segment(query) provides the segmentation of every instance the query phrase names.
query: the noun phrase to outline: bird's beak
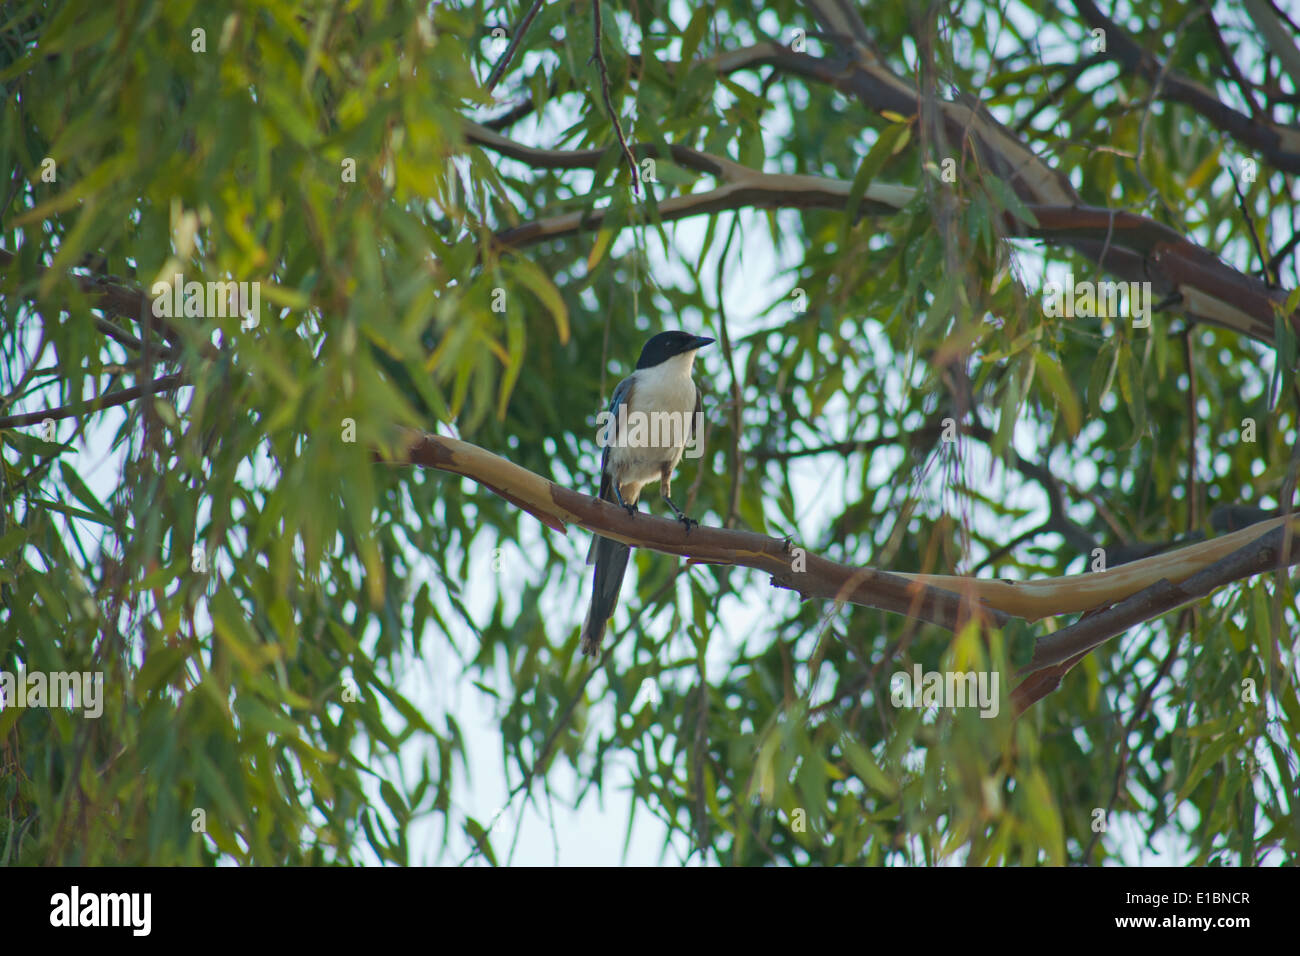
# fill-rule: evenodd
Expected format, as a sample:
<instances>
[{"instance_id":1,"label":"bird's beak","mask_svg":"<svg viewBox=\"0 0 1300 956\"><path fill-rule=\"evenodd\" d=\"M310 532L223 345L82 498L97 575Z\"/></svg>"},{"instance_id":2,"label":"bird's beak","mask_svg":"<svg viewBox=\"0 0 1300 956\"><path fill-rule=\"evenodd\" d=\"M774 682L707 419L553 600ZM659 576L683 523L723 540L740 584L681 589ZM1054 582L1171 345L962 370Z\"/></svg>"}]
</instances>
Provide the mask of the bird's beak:
<instances>
[{"instance_id":1,"label":"bird's beak","mask_svg":"<svg viewBox=\"0 0 1300 956\"><path fill-rule=\"evenodd\" d=\"M714 342L716 340L709 337L697 336L693 341L691 347L692 350L698 349Z\"/></svg>"}]
</instances>

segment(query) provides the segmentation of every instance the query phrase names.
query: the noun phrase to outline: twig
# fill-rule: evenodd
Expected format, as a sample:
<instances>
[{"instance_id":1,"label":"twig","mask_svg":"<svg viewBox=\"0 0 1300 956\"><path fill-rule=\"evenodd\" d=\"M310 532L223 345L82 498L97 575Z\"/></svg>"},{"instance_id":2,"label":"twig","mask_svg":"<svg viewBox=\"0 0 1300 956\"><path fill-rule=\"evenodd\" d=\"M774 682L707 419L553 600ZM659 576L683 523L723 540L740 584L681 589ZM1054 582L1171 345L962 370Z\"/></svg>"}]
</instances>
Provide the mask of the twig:
<instances>
[{"instance_id":1,"label":"twig","mask_svg":"<svg viewBox=\"0 0 1300 956\"><path fill-rule=\"evenodd\" d=\"M1229 167L1229 173L1232 179L1240 210L1247 226L1247 230L1260 261L1264 281L1269 288L1275 288L1279 285L1269 273L1269 258L1263 249L1248 206L1245 195L1240 186L1235 172Z\"/></svg>"},{"instance_id":2,"label":"twig","mask_svg":"<svg viewBox=\"0 0 1300 956\"><path fill-rule=\"evenodd\" d=\"M532 5L516 27L507 49L493 69L484 86L488 91L492 90L510 63L528 27L544 3L544 0L535 0Z\"/></svg>"},{"instance_id":3,"label":"twig","mask_svg":"<svg viewBox=\"0 0 1300 956\"><path fill-rule=\"evenodd\" d=\"M600 78L600 84L604 102L614 128L620 146L631 170L632 188L635 195L640 196L639 181L639 170L626 140L619 117L615 110L611 99L607 69L602 48L602 24L600 0L592 0L594 19L594 49L593 58L596 62Z\"/></svg>"},{"instance_id":4,"label":"twig","mask_svg":"<svg viewBox=\"0 0 1300 956\"><path fill-rule=\"evenodd\" d=\"M47 419L56 420L99 411L109 407L121 405L146 395L175 390L183 385L181 374L172 374L148 383L109 393L87 401L73 403L53 409L0 418L0 429L19 427L40 423Z\"/></svg>"}]
</instances>

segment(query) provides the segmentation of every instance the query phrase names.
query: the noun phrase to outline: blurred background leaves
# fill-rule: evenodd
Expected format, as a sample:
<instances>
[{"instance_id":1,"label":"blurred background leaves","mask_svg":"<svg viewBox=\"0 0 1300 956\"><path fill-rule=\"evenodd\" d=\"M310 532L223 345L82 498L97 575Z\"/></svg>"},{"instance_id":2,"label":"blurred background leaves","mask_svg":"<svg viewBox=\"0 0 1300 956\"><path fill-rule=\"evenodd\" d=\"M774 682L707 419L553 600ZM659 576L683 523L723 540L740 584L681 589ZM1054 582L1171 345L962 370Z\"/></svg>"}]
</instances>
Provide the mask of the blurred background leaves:
<instances>
[{"instance_id":1,"label":"blurred background leaves","mask_svg":"<svg viewBox=\"0 0 1300 956\"><path fill-rule=\"evenodd\" d=\"M1285 575L1233 586L1190 614L1170 614L1097 651L1022 719L984 719L972 710L925 712L890 705L890 674L922 668L1011 671L1001 639L984 646L877 611L803 604L748 570L675 566L665 555L637 552L606 666L589 676L575 658L588 536L559 537L471 482L372 462L403 425L450 431L573 488L594 491L594 416L651 333L680 326L725 338L701 359L710 451L678 477L696 518L786 536L839 562L1021 578L1084 570L1088 541L1109 548L1208 533L1217 504L1277 509L1293 495L1297 406L1291 364L1257 341L1160 311L1146 332L1115 316L1049 318L1041 306L1044 275L1096 278L1092 264L1061 248L1005 237L1001 215L1021 201L966 150L952 156L911 122L770 64L726 73L707 58L802 29L811 55L835 52L801 3L603 3L609 93L629 143L684 144L766 171L919 187L901 215L855 219L838 210L751 210L654 225L654 204L708 185L664 158L636 201L598 81L589 3L544 3L495 90L482 86L530 4L67 2L10 3L0 15L1 246L12 258L0 274L0 416L56 408L179 372L184 386L41 427L2 430L0 670L104 672L104 716L6 706L0 714L0 859L10 863L399 863L504 858L491 818L465 807L467 696L415 700L403 677L420 660L494 710L506 776L525 801L568 764L588 792L617 779L636 817L654 817L681 858L730 864L1132 862L1158 841L1184 862L1284 862L1297 854L1295 597ZM1066 3L861 5L872 41L898 76L978 98L1092 204L1148 214L1251 273L1295 236L1294 176L1260 163L1253 181L1232 181L1244 147L1090 48L1087 22ZM1115 13L1144 48L1248 111L1223 51L1258 88L1255 111L1294 126L1298 90L1235 5L1138 2ZM180 270L187 280L260 282L258 317L125 315L100 297L109 284L145 291ZM541 149L610 149L594 169L536 168L464 142L464 117ZM502 247L493 234L557 214L608 208L604 229L521 248ZM1271 278L1299 286L1293 241ZM940 440L945 417L971 426L958 442ZM1096 808L1128 828L1095 835ZM1242 702L1243 679L1256 681L1259 704ZM955 181L930 174L955 158Z\"/></svg>"}]
</instances>

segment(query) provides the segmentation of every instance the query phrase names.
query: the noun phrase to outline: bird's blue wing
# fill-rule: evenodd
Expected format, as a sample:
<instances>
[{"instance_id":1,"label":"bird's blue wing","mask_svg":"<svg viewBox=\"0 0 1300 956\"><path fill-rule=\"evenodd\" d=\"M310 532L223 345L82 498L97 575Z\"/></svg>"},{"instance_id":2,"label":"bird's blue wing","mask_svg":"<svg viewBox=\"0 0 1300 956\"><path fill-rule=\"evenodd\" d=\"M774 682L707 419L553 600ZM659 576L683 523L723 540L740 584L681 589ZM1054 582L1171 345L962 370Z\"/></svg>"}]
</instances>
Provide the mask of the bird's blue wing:
<instances>
[{"instance_id":1,"label":"bird's blue wing","mask_svg":"<svg viewBox=\"0 0 1300 956\"><path fill-rule=\"evenodd\" d=\"M600 479L598 497L611 502L616 501L612 485L613 480L609 470L610 446L619 439L617 425L620 415L620 408L630 401L634 384L634 376L629 376L615 387L608 410L613 416L613 424L608 433L610 441L602 450ZM589 565L597 562L598 549L608 552L605 564L609 566L619 560L618 549L627 547L611 540L594 535L586 560ZM624 568L627 559L625 554L620 557ZM620 583L622 574L621 569L617 576Z\"/></svg>"},{"instance_id":2,"label":"bird's blue wing","mask_svg":"<svg viewBox=\"0 0 1300 956\"><path fill-rule=\"evenodd\" d=\"M634 375L620 381L614 390L608 410L613 417L613 427L609 430L610 444L619 440L617 424L620 419L620 409L630 401L634 386ZM608 443L602 450L601 463L601 473L599 497L608 500L614 500L608 468L610 447Z\"/></svg>"}]
</instances>

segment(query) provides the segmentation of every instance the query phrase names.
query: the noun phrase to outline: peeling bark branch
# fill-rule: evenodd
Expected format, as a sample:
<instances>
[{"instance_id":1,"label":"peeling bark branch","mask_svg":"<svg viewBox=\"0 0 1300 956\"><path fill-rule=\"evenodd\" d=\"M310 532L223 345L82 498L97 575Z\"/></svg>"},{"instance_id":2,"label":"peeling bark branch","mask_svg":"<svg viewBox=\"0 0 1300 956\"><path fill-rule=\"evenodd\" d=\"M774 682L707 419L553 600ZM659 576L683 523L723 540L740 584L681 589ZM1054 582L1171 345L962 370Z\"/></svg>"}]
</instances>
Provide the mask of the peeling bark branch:
<instances>
[{"instance_id":1,"label":"peeling bark branch","mask_svg":"<svg viewBox=\"0 0 1300 956\"><path fill-rule=\"evenodd\" d=\"M1245 550L1264 535L1276 529L1285 529L1290 518L1280 517L1260 522L1236 532L1136 560L1105 570L1055 578L1018 581L974 579L944 575L916 574L897 572L898 576L952 590L973 579L978 597L990 606L1030 621L1066 613L1080 613L1105 608L1165 583L1189 582L1186 587L1200 587L1199 574L1229 556ZM1259 572L1249 571L1225 579L1206 590L1193 593L1194 598L1236 578ZM1165 612L1161 609L1148 616ZM1300 520L1294 526L1300 531ZM1139 623L1145 616L1130 623Z\"/></svg>"},{"instance_id":2,"label":"peeling bark branch","mask_svg":"<svg viewBox=\"0 0 1300 956\"><path fill-rule=\"evenodd\" d=\"M1236 580L1300 563L1300 526L1283 524L1284 518L1266 523L1274 527L1262 535L1254 528L1244 530L1252 540L1177 584L1162 577L1149 586L1101 612L1089 616L1038 641L1030 664L1020 670L1019 674L1032 674L1081 655L1136 625L1165 613Z\"/></svg>"},{"instance_id":3,"label":"peeling bark branch","mask_svg":"<svg viewBox=\"0 0 1300 956\"><path fill-rule=\"evenodd\" d=\"M956 632L973 614L993 626L1004 626L1007 616L979 604L975 597L906 581L892 573L840 564L810 553L799 554L785 541L746 531L698 527L687 533L678 521L639 512L632 516L614 504L565 488L472 444L445 436L422 434L412 438L401 461L468 477L563 534L570 523L623 543L688 558L691 563L746 566L772 574L772 585L795 591L805 599L812 597L876 608L923 620Z\"/></svg>"},{"instance_id":4,"label":"peeling bark branch","mask_svg":"<svg viewBox=\"0 0 1300 956\"><path fill-rule=\"evenodd\" d=\"M883 609L957 630L973 613L992 626L1003 627L1008 615L1028 619L1107 608L1041 641L1030 669L1039 670L1078 655L1130 627L1235 580L1277 567L1279 542L1289 528L1300 533L1300 519L1278 518L1211 540L1130 563L1108 571L1023 582L936 575L898 573L851 567L806 553L806 569L794 571L794 554L788 542L745 531L699 527L688 534L677 521L645 514L630 515L615 505L565 488L470 443L443 436L422 433L409 441L400 462L435 468L472 479L563 534L568 523L630 545L686 557L693 563L740 565L771 573L773 585L794 590L801 595ZM1294 559L1300 561L1300 547L1291 546ZM1069 636L1083 632L1082 645Z\"/></svg>"}]
</instances>

